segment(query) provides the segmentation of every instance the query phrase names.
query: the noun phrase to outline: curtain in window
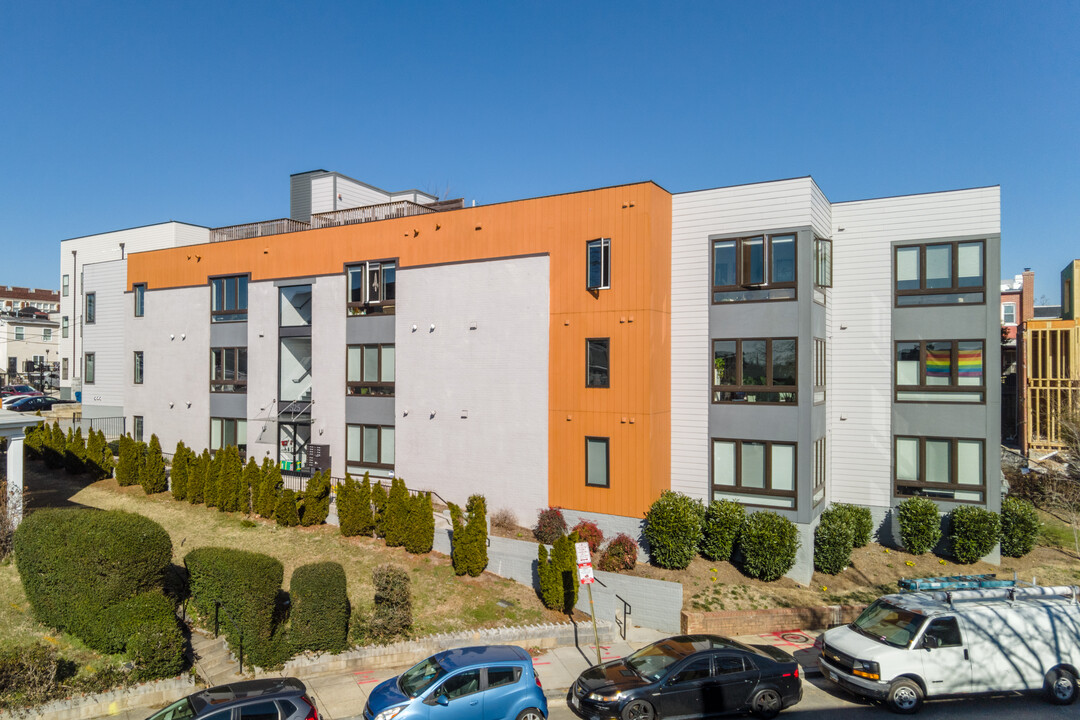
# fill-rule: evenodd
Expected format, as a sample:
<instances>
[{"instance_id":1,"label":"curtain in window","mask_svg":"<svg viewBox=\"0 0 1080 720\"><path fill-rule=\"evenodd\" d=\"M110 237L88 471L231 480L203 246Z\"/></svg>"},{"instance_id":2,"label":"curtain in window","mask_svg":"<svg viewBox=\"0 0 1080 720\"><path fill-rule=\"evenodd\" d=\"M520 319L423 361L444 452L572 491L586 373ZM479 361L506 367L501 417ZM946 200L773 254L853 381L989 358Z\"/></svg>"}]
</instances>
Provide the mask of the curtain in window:
<instances>
[{"instance_id":1,"label":"curtain in window","mask_svg":"<svg viewBox=\"0 0 1080 720\"><path fill-rule=\"evenodd\" d=\"M950 383L951 375L952 349L951 343L928 343L926 347L926 376L928 385L945 385Z\"/></svg>"}]
</instances>

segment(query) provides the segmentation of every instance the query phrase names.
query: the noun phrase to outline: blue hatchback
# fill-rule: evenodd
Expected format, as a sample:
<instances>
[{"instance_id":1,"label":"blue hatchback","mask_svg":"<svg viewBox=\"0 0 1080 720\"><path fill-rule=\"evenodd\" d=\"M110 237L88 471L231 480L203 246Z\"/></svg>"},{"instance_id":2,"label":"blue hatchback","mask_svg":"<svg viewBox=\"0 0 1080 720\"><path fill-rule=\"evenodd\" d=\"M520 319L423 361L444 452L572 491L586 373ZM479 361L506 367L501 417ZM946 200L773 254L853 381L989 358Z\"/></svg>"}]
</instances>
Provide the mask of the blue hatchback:
<instances>
[{"instance_id":1,"label":"blue hatchback","mask_svg":"<svg viewBox=\"0 0 1080 720\"><path fill-rule=\"evenodd\" d=\"M545 720L549 708L529 653L517 646L481 646L456 649L442 652L428 658L396 677L379 684L371 693L364 710L364 720Z\"/></svg>"}]
</instances>

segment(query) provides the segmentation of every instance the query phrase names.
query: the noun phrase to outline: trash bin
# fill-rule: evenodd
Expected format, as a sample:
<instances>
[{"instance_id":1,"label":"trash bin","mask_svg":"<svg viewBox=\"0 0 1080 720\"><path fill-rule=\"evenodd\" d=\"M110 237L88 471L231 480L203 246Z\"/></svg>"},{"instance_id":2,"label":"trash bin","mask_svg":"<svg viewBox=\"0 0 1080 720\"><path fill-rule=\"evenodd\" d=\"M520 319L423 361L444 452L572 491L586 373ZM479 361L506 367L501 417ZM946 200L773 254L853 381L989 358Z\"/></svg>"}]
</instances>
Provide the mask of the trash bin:
<instances>
[{"instance_id":1,"label":"trash bin","mask_svg":"<svg viewBox=\"0 0 1080 720\"><path fill-rule=\"evenodd\" d=\"M77 403L81 403L81 398L82 392L80 391L75 391L75 402Z\"/></svg>"}]
</instances>

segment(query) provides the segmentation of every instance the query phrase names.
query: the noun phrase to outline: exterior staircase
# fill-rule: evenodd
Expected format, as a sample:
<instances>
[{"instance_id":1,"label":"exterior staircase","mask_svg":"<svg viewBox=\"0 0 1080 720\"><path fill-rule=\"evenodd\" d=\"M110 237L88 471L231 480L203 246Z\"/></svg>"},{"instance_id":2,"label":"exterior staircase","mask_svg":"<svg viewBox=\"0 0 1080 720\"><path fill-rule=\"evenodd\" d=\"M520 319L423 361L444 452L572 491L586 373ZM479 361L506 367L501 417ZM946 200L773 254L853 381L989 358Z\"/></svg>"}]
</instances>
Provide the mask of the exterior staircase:
<instances>
[{"instance_id":1,"label":"exterior staircase","mask_svg":"<svg viewBox=\"0 0 1080 720\"><path fill-rule=\"evenodd\" d=\"M201 630L192 628L191 633L192 665L200 679L208 686L212 686L226 684L247 678L241 672L237 659L229 649L223 635L216 638Z\"/></svg>"}]
</instances>

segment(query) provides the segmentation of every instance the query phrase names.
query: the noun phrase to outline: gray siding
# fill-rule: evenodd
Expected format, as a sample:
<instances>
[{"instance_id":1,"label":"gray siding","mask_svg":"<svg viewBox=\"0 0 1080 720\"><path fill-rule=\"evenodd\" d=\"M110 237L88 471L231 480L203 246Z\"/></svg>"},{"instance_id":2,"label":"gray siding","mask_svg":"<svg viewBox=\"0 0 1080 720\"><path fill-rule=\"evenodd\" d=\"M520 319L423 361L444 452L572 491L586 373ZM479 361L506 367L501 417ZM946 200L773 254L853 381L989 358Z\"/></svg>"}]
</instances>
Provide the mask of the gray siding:
<instances>
[{"instance_id":1,"label":"gray siding","mask_svg":"<svg viewBox=\"0 0 1080 720\"><path fill-rule=\"evenodd\" d=\"M273 282L255 282L248 285L249 306L248 311L248 370L247 415L249 419L248 430L248 455L260 462L267 456L276 462L278 443L277 437L278 357L278 291Z\"/></svg>"},{"instance_id":2,"label":"gray siding","mask_svg":"<svg viewBox=\"0 0 1080 720\"><path fill-rule=\"evenodd\" d=\"M83 353L95 353L95 384L83 386L83 403L88 408L95 406L123 407L125 383L131 382L133 370L133 357L125 352L124 333L125 324L133 313L132 296L123 292L126 275L126 262L118 259L111 261L84 265L82 288L86 293L95 292L96 310L96 322L83 327Z\"/></svg>"}]
</instances>

